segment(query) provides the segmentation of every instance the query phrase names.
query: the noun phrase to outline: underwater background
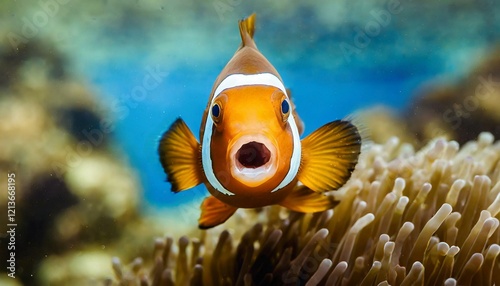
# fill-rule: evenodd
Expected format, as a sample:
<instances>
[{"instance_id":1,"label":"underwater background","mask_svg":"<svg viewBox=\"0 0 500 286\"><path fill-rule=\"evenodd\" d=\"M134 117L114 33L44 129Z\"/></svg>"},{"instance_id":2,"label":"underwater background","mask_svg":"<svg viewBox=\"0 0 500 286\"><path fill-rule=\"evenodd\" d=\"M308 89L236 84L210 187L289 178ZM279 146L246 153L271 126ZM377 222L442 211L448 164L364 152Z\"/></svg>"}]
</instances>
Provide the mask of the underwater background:
<instances>
[{"instance_id":1,"label":"underwater background","mask_svg":"<svg viewBox=\"0 0 500 286\"><path fill-rule=\"evenodd\" d=\"M418 148L440 135L463 144L487 130L500 139L500 5L493 0L425 1L396 0L380 1L268 1L218 0L208 1L180 0L171 1L149 0L117 1L40 0L36 1L3 1L0 8L0 207L8 209L7 174L16 173L16 279L11 279L1 270L0 284L23 285L67 285L90 280L96 283L112 277L111 256L119 256L129 260L149 249L154 237L196 233L200 202L207 193L203 186L177 194L171 192L157 155L158 139L176 118L182 117L197 137L202 117L214 80L241 43L236 21L255 12L257 16L255 40L260 50L276 68L291 92L299 114L306 126L305 135L328 122L355 114L375 143L382 143L394 135ZM1 216L2 259L8 255L7 213ZM479 101L469 96L492 88L498 90L495 95ZM64 263L68 268L57 268Z\"/></svg>"}]
</instances>

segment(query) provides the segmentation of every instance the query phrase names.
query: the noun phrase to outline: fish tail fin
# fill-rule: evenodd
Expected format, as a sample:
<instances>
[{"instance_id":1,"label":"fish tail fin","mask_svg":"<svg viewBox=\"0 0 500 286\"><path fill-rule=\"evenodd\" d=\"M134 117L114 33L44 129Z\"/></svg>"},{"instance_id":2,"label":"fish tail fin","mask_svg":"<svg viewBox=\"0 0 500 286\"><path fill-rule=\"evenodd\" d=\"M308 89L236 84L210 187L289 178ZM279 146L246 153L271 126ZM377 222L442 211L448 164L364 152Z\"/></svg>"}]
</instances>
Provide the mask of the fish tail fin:
<instances>
[{"instance_id":1,"label":"fish tail fin","mask_svg":"<svg viewBox=\"0 0 500 286\"><path fill-rule=\"evenodd\" d=\"M164 170L167 175L167 180L171 183L173 192L179 192L193 187L202 183L204 179L201 160L201 147L192 133L189 128L181 118L178 118L163 135L160 140L158 151L161 163Z\"/></svg>"},{"instance_id":2,"label":"fish tail fin","mask_svg":"<svg viewBox=\"0 0 500 286\"><path fill-rule=\"evenodd\" d=\"M200 229L206 229L211 228L223 223L233 215L238 208L225 204L213 196L208 196L210 197L205 198L201 206L201 214L198 222Z\"/></svg>"},{"instance_id":3,"label":"fish tail fin","mask_svg":"<svg viewBox=\"0 0 500 286\"><path fill-rule=\"evenodd\" d=\"M298 180L313 191L321 192L338 189L345 184L350 177L352 172L357 164L361 149L362 138L357 127L348 121L338 120L326 124L315 131L302 140L302 160L298 175Z\"/></svg>"},{"instance_id":4,"label":"fish tail fin","mask_svg":"<svg viewBox=\"0 0 500 286\"><path fill-rule=\"evenodd\" d=\"M239 28L242 41L242 43L241 47L243 47L247 46L256 48L256 45L253 38L254 37L255 27L255 22L256 14L254 13L252 14L246 18L239 21Z\"/></svg>"}]
</instances>

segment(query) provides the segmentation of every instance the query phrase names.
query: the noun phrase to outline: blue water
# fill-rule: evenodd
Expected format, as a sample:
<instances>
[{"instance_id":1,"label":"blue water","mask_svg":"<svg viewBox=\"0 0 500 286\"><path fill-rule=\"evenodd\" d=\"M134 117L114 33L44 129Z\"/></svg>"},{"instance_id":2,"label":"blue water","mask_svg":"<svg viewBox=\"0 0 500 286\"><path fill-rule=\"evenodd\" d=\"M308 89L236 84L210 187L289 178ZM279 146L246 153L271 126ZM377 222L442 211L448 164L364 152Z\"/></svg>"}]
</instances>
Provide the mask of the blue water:
<instances>
[{"instance_id":1,"label":"blue water","mask_svg":"<svg viewBox=\"0 0 500 286\"><path fill-rule=\"evenodd\" d=\"M198 137L201 120L213 82L220 71L220 66L205 70L195 69L191 67L180 67L174 70L169 70L167 75L158 87L148 92L144 100L136 101L126 97L137 85L141 85L146 72L142 64L129 63L122 65L113 66L108 70L101 68L94 81L100 88L108 101L116 102L116 94L122 98L120 111L110 114L115 117L116 129L114 136L119 143L131 164L138 171L144 190L145 201L154 206L163 206L176 205L196 199L206 193L203 186L177 194L171 193L169 184L165 180L165 176L158 159L157 151L158 141L161 135L178 116L182 117L194 133ZM291 88L293 98L300 116L306 125L305 136L327 122L343 118L359 109L365 108L382 103L398 110L404 108L410 96L421 81L433 76L425 73L418 76L398 73L379 76L356 76L352 79L337 79L332 71L310 68L299 70L279 69L286 85ZM225 59L221 59L221 63L225 65Z\"/></svg>"},{"instance_id":2,"label":"blue water","mask_svg":"<svg viewBox=\"0 0 500 286\"><path fill-rule=\"evenodd\" d=\"M336 29L326 25L308 8L289 17L295 22L277 21L269 11L262 12L257 25L256 40L259 48L281 74L286 86L290 88L300 116L306 125L305 136L327 122L342 118L360 109L382 104L402 113L422 83L439 78L448 80L460 77L474 65L489 47L500 39L500 27L496 28L490 24L500 25L500 21L483 20L481 14L468 24L475 28L467 32L461 28L465 25L459 18L429 10L419 19L408 9L393 17L387 27L382 27L377 35L370 38L366 46L347 56L340 46L341 42L353 46L357 31L371 20L369 12L384 5L360 8L354 21L343 20ZM118 40L107 43L118 52L108 52L106 60L85 66L85 72L101 95L116 128L113 134L130 163L138 172L144 191L145 203L153 207L172 206L196 199L206 194L203 186L177 194L172 194L157 156L158 139L177 117L182 117L197 137L203 112L215 78L233 54L240 43L236 20L247 13L235 9L220 21L213 12L196 23L179 21L175 27L155 27L153 32L143 33L136 28L126 36L117 36ZM154 88L144 89L144 79L149 75L148 69L160 69L163 77ZM141 88L147 92L137 100L129 96ZM122 47L127 48L127 53L120 52ZM356 11L356 5L347 10ZM438 24L437 19L449 26ZM485 13L489 10L477 8Z\"/></svg>"}]
</instances>

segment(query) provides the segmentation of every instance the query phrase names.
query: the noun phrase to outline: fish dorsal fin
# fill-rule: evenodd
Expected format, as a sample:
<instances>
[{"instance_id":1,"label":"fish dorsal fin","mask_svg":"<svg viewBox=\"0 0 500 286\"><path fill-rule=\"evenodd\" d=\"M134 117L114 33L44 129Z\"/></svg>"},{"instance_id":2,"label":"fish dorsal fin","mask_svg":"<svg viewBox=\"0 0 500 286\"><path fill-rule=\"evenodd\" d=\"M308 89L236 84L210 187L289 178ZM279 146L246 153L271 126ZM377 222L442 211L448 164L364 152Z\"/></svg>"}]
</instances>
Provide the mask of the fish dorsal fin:
<instances>
[{"instance_id":1,"label":"fish dorsal fin","mask_svg":"<svg viewBox=\"0 0 500 286\"><path fill-rule=\"evenodd\" d=\"M201 147L192 133L189 128L181 118L178 118L163 135L160 141L158 151L161 163L167 176L167 180L171 183L173 192L179 192L193 187L202 183L204 179L204 175L202 170L201 153Z\"/></svg>"},{"instance_id":2,"label":"fish dorsal fin","mask_svg":"<svg viewBox=\"0 0 500 286\"><path fill-rule=\"evenodd\" d=\"M324 125L312 133L302 140L302 160L298 175L299 181L312 190L318 192L333 190L337 189L344 185L350 177L357 163L361 148L361 137L356 127L348 121L337 120Z\"/></svg>"},{"instance_id":3,"label":"fish dorsal fin","mask_svg":"<svg viewBox=\"0 0 500 286\"><path fill-rule=\"evenodd\" d=\"M333 200L333 198L317 192L311 191L308 187L301 185L303 186L297 186L284 200L279 203L282 206L294 211L306 213L311 213L323 211L335 207L338 203Z\"/></svg>"},{"instance_id":4,"label":"fish dorsal fin","mask_svg":"<svg viewBox=\"0 0 500 286\"><path fill-rule=\"evenodd\" d=\"M239 21L239 28L242 41L242 43L241 47L251 47L256 48L256 45L253 38L254 37L255 27L255 22L256 14L254 13L248 17L244 19Z\"/></svg>"},{"instance_id":5,"label":"fish dorsal fin","mask_svg":"<svg viewBox=\"0 0 500 286\"><path fill-rule=\"evenodd\" d=\"M210 197L205 198L201 206L201 214L198 223L200 229L206 229L214 227L225 222L229 218L233 215L237 208L226 204L222 202L213 196L208 196Z\"/></svg>"}]
</instances>

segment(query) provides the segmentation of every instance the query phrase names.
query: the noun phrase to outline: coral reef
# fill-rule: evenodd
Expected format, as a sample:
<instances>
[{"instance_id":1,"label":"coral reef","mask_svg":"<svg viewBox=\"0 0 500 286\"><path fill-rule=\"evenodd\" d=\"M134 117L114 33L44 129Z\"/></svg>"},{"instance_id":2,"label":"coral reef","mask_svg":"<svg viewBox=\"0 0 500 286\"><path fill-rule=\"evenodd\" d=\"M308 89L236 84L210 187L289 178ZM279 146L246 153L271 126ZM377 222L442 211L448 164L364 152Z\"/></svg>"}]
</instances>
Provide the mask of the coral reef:
<instances>
[{"instance_id":1,"label":"coral reef","mask_svg":"<svg viewBox=\"0 0 500 286\"><path fill-rule=\"evenodd\" d=\"M108 281L112 285L417 285L490 285L500 283L500 265L496 262L500 250L500 236L498 216L500 212L500 142L494 143L494 137L489 133L481 133L476 141L469 142L460 148L458 142L436 139L416 153L410 144L401 143L394 137L382 145L374 144L366 151L348 184L338 191L330 193L341 201L335 209L313 214L287 213L280 207L269 207L262 210L264 217L248 211L246 223L241 221L211 230L196 238L180 237L177 243L170 237L155 242L153 261L137 259L125 267L117 258L112 262L118 281Z\"/></svg>"},{"instance_id":2,"label":"coral reef","mask_svg":"<svg viewBox=\"0 0 500 286\"><path fill-rule=\"evenodd\" d=\"M416 133L418 139L425 142L434 137L444 135L462 144L477 137L479 131L478 126L484 131L490 132L496 137L500 137L500 48L497 47L488 55L466 76L455 84L449 84L427 87L417 96L407 112L407 120L410 131Z\"/></svg>"},{"instance_id":3,"label":"coral reef","mask_svg":"<svg viewBox=\"0 0 500 286\"><path fill-rule=\"evenodd\" d=\"M140 187L135 174L109 143L113 141L112 133L103 131L101 123L105 114L92 90L68 71L67 59L50 44L34 39L11 50L9 45L0 43L0 141L0 184L7 187L7 173L16 173L15 205L16 209L16 276L23 285L69 283L68 278L81 276L104 277L101 270L93 272L83 267L65 273L65 280L57 280L50 278L61 266L46 263L63 256L76 256L80 252L97 248L101 249L101 255L107 255L103 264L110 259L114 247L119 247L121 233L126 233L126 226L137 219L137 213ZM0 191L0 209L7 210L8 194ZM7 215L1 215L0 222L5 226L7 222ZM1 247L2 258L8 252L7 247ZM39 269L48 269L43 274ZM88 275L78 275L79 271ZM112 272L109 266L107 273Z\"/></svg>"},{"instance_id":4,"label":"coral reef","mask_svg":"<svg viewBox=\"0 0 500 286\"><path fill-rule=\"evenodd\" d=\"M477 137L480 132L491 132L496 138L500 137L500 47L495 47L466 75L454 81L445 82L436 80L423 85L403 112L397 112L387 107L382 106L374 107L359 112L359 120L365 126L370 138L375 142L382 143L392 136L399 137L401 141L410 143L417 147L421 147L436 137L442 137L463 144Z\"/></svg>"}]
</instances>

